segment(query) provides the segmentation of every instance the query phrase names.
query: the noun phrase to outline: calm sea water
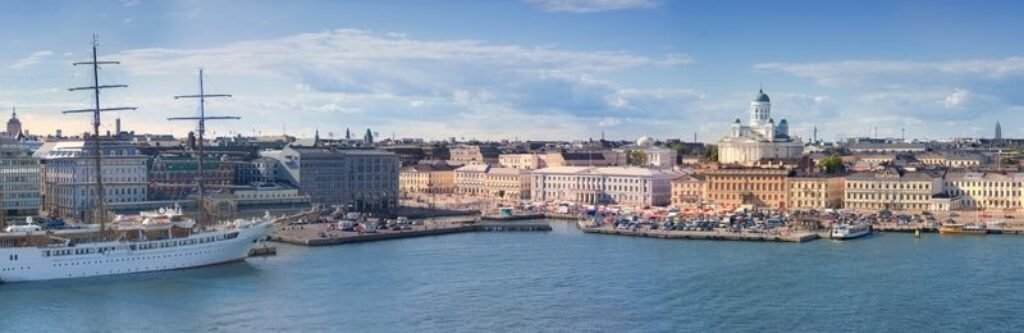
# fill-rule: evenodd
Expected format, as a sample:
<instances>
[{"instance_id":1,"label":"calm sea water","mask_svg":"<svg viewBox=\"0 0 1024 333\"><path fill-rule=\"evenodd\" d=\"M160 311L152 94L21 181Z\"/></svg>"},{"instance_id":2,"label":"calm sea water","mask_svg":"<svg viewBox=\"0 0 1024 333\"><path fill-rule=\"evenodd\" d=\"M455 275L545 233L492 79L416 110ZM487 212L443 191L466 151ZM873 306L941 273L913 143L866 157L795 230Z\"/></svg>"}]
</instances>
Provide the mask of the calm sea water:
<instances>
[{"instance_id":1,"label":"calm sea water","mask_svg":"<svg viewBox=\"0 0 1024 333\"><path fill-rule=\"evenodd\" d=\"M719 331L800 331L811 332L858 331L1024 331L1024 238L1015 236L947 237L928 235L916 240L910 234L885 234L848 242L818 241L802 244L783 244L650 239L581 234L567 223L555 221L553 233L474 233L321 248L278 246L279 256L208 268L79 280L0 285L0 332L96 331L173 332L188 331L349 331L353 332L554 331Z\"/></svg>"}]
</instances>

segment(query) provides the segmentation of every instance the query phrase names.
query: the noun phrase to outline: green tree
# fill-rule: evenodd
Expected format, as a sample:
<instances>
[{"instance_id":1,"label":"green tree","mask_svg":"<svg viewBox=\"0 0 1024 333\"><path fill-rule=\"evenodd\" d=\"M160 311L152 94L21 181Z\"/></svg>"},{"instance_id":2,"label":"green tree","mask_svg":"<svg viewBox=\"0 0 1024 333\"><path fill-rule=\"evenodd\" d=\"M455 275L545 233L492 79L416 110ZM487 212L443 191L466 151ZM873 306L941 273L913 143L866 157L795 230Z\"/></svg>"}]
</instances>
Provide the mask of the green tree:
<instances>
[{"instance_id":1,"label":"green tree","mask_svg":"<svg viewBox=\"0 0 1024 333\"><path fill-rule=\"evenodd\" d=\"M841 158L837 155L832 155L823 159L818 162L818 166L822 168L827 173L834 173L843 171L846 168Z\"/></svg>"},{"instance_id":2,"label":"green tree","mask_svg":"<svg viewBox=\"0 0 1024 333\"><path fill-rule=\"evenodd\" d=\"M716 146L709 146L705 152L704 156L707 161L712 162L716 162L719 160L718 147Z\"/></svg>"},{"instance_id":3,"label":"green tree","mask_svg":"<svg viewBox=\"0 0 1024 333\"><path fill-rule=\"evenodd\" d=\"M627 150L626 153L627 165L642 166L646 165L647 160L646 159L646 154L641 150Z\"/></svg>"}]
</instances>

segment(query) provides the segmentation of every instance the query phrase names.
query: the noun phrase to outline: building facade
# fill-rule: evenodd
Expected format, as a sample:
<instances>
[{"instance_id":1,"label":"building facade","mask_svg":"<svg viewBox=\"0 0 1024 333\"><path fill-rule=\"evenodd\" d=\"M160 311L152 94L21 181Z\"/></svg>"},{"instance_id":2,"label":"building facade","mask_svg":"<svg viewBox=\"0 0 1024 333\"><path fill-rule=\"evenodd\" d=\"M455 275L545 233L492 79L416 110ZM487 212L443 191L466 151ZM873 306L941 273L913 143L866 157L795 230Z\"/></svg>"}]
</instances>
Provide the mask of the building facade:
<instances>
[{"instance_id":1,"label":"building facade","mask_svg":"<svg viewBox=\"0 0 1024 333\"><path fill-rule=\"evenodd\" d=\"M400 189L402 193L455 193L455 168L446 164L417 164L402 168L399 179Z\"/></svg>"},{"instance_id":2,"label":"building facade","mask_svg":"<svg viewBox=\"0 0 1024 333\"><path fill-rule=\"evenodd\" d=\"M541 154L524 153L522 154L501 154L499 157L499 163L502 167L518 169L533 170L547 167L546 158L543 158Z\"/></svg>"},{"instance_id":3,"label":"building facade","mask_svg":"<svg viewBox=\"0 0 1024 333\"><path fill-rule=\"evenodd\" d=\"M672 191L671 204L676 207L692 207L699 206L704 195L705 197L706 187L705 177L702 175L683 175L672 180L671 185Z\"/></svg>"},{"instance_id":4,"label":"building facade","mask_svg":"<svg viewBox=\"0 0 1024 333\"><path fill-rule=\"evenodd\" d=\"M176 200L185 199L191 193L195 193L199 179L198 162L197 158L186 156L158 155L147 159L148 179L150 200ZM206 157L203 163L204 184L210 188L220 188L234 184L235 174L234 164L222 161L215 157Z\"/></svg>"},{"instance_id":5,"label":"building facade","mask_svg":"<svg viewBox=\"0 0 1024 333\"><path fill-rule=\"evenodd\" d=\"M93 224L94 210L98 205L96 190L96 177L94 141L67 141L47 142L33 155L40 160L42 184L42 207L51 217L71 219ZM136 204L148 200L147 158L139 153L137 149L128 142L102 137L100 142L102 155L101 176L103 180L106 205L112 209L121 204Z\"/></svg>"},{"instance_id":6,"label":"building facade","mask_svg":"<svg viewBox=\"0 0 1024 333\"><path fill-rule=\"evenodd\" d=\"M929 172L910 172L894 167L889 167L878 171L854 173L846 177L844 204L845 208L850 209L873 211L885 210L918 212L929 210L934 196L943 192L942 176Z\"/></svg>"},{"instance_id":7,"label":"building facade","mask_svg":"<svg viewBox=\"0 0 1024 333\"><path fill-rule=\"evenodd\" d=\"M397 209L399 189L399 160L394 153L372 150L340 150L327 148L286 146L283 150L263 152L264 157L272 158L278 160L278 180L284 181L298 188L300 194L308 196L313 204L340 205L358 211L390 211Z\"/></svg>"},{"instance_id":8,"label":"building facade","mask_svg":"<svg viewBox=\"0 0 1024 333\"><path fill-rule=\"evenodd\" d=\"M716 169L708 170L703 173L707 184L706 196L704 200L715 205L721 209L734 209L746 206L753 207L774 208L779 209L786 208L788 201L788 193L787 178L790 173L788 169L771 169L737 168L735 169Z\"/></svg>"},{"instance_id":9,"label":"building facade","mask_svg":"<svg viewBox=\"0 0 1024 333\"><path fill-rule=\"evenodd\" d=\"M744 125L738 117L731 126L730 134L718 141L719 153L719 162L724 163L748 165L763 159L792 159L799 158L803 152L803 146L799 139L791 137L788 130L788 122L783 118L777 125L771 115L771 105L769 97L760 90L750 105L750 112L748 124Z\"/></svg>"},{"instance_id":10,"label":"building facade","mask_svg":"<svg viewBox=\"0 0 1024 333\"><path fill-rule=\"evenodd\" d=\"M959 201L958 208L966 210L999 210L1008 211L1017 210L1022 207L1022 184L1024 184L1024 173L969 172L949 172L944 179L944 192L953 200Z\"/></svg>"},{"instance_id":11,"label":"building facade","mask_svg":"<svg viewBox=\"0 0 1024 333\"><path fill-rule=\"evenodd\" d=\"M534 200L547 202L566 201L584 204L617 204L637 207L652 206L666 206L671 204L672 179L679 177L679 173L669 170L633 167L551 167L534 171L532 179L532 196Z\"/></svg>"},{"instance_id":12,"label":"building facade","mask_svg":"<svg viewBox=\"0 0 1024 333\"><path fill-rule=\"evenodd\" d=\"M452 162L465 165L477 165L484 164L497 165L499 162L500 151L497 147L489 145L463 145L449 148L450 157Z\"/></svg>"},{"instance_id":13,"label":"building facade","mask_svg":"<svg viewBox=\"0 0 1024 333\"><path fill-rule=\"evenodd\" d=\"M521 169L494 167L488 164L469 165L458 168L454 172L456 193L469 196L492 199L514 200L529 199L531 191L530 171Z\"/></svg>"},{"instance_id":14,"label":"building facade","mask_svg":"<svg viewBox=\"0 0 1024 333\"><path fill-rule=\"evenodd\" d=\"M837 176L797 176L788 178L788 205L789 209L798 210L813 210L836 209L843 207L845 178Z\"/></svg>"},{"instance_id":15,"label":"building facade","mask_svg":"<svg viewBox=\"0 0 1024 333\"><path fill-rule=\"evenodd\" d=\"M32 157L32 153L16 140L11 138L0 138L0 208L2 212L0 224L15 219L19 219L38 214L40 205L40 170L39 161Z\"/></svg>"}]
</instances>

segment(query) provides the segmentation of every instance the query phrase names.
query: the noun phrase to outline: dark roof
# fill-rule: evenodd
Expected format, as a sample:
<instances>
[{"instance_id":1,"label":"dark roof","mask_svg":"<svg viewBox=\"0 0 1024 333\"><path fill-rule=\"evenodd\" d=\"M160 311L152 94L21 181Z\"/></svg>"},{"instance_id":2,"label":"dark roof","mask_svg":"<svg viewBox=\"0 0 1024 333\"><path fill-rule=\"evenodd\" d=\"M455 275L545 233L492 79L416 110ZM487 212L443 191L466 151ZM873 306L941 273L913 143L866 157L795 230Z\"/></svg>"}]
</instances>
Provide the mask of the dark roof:
<instances>
[{"instance_id":1,"label":"dark roof","mask_svg":"<svg viewBox=\"0 0 1024 333\"><path fill-rule=\"evenodd\" d=\"M604 160L605 156L601 153L595 152L563 152L562 155L563 159L567 161L579 161L600 160Z\"/></svg>"},{"instance_id":2,"label":"dark roof","mask_svg":"<svg viewBox=\"0 0 1024 333\"><path fill-rule=\"evenodd\" d=\"M759 102L770 102L768 95L766 95L763 91L763 89L759 89L758 93L755 97L754 101Z\"/></svg>"}]
</instances>

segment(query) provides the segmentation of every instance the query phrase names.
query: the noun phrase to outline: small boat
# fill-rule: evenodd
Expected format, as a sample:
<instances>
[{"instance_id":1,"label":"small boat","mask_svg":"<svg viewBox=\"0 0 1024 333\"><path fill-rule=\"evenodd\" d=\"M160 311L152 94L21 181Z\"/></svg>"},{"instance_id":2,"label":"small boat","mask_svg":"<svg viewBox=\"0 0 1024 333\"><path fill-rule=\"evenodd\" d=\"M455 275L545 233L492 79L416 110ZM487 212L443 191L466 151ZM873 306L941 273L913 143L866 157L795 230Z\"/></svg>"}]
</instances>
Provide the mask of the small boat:
<instances>
[{"instance_id":1,"label":"small boat","mask_svg":"<svg viewBox=\"0 0 1024 333\"><path fill-rule=\"evenodd\" d=\"M853 239L867 235L871 233L871 229L869 225L861 223L863 224L843 224L832 230L830 236L832 239L841 240Z\"/></svg>"},{"instance_id":2,"label":"small boat","mask_svg":"<svg viewBox=\"0 0 1024 333\"><path fill-rule=\"evenodd\" d=\"M920 238L921 236L921 230L919 229L915 229L914 233L914 237L916 238Z\"/></svg>"},{"instance_id":3,"label":"small boat","mask_svg":"<svg viewBox=\"0 0 1024 333\"><path fill-rule=\"evenodd\" d=\"M939 229L940 234L954 234L977 235L984 235L988 233L987 227L985 225L971 224L943 224Z\"/></svg>"}]
</instances>

